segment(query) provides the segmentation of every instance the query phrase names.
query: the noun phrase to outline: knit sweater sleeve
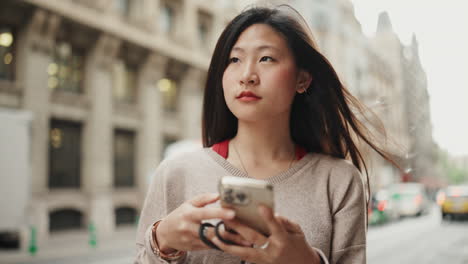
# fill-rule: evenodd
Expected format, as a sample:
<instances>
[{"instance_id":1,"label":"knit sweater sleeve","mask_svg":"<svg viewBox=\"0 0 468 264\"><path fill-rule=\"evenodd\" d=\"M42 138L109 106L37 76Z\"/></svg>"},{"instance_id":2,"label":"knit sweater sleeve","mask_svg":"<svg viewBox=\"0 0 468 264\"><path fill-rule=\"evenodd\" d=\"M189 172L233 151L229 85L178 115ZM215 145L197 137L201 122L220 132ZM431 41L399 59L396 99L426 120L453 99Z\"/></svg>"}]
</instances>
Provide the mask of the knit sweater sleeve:
<instances>
[{"instance_id":1,"label":"knit sweater sleeve","mask_svg":"<svg viewBox=\"0 0 468 264\"><path fill-rule=\"evenodd\" d=\"M330 178L330 182L332 197L332 206L333 228L332 235L330 263L345 263L358 264L366 263L366 205L364 191L364 185L359 171L352 165L347 163L343 166L339 166L333 169Z\"/></svg>"},{"instance_id":2,"label":"knit sweater sleeve","mask_svg":"<svg viewBox=\"0 0 468 264\"><path fill-rule=\"evenodd\" d=\"M154 254L151 245L151 230L152 226L156 221L160 220L175 208L169 208L170 206L166 192L171 180L168 177L170 173L167 162L162 162L158 168L152 178L145 200L139 221L136 240L137 254L134 263L143 264L182 263L186 263L187 258L184 257L176 261L169 262L158 257Z\"/></svg>"}]
</instances>

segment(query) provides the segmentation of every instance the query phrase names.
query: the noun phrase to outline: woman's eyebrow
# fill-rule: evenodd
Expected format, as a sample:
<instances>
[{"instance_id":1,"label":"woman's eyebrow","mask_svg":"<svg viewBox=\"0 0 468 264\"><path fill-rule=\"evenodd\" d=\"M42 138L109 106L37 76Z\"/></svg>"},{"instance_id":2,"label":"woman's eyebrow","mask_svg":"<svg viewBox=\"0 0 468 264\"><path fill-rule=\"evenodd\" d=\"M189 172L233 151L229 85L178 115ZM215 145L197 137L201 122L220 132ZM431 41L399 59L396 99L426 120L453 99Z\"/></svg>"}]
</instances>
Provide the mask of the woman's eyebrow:
<instances>
[{"instance_id":1,"label":"woman's eyebrow","mask_svg":"<svg viewBox=\"0 0 468 264\"><path fill-rule=\"evenodd\" d=\"M260 45L260 46L253 48L258 51L259 51L271 49L271 50L280 51L279 49L273 46L269 45ZM241 52L245 52L245 49L241 47L237 46L236 46L232 48L232 51Z\"/></svg>"}]
</instances>

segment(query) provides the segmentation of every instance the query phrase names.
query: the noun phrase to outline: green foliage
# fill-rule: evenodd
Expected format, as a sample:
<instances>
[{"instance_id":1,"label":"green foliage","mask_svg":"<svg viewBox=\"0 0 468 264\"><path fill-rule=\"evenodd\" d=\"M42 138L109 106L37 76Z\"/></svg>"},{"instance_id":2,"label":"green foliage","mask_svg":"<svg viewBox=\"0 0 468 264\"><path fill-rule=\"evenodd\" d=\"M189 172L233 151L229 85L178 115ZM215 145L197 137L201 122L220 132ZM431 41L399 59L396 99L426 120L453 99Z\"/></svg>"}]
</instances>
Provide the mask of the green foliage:
<instances>
[{"instance_id":1,"label":"green foliage","mask_svg":"<svg viewBox=\"0 0 468 264\"><path fill-rule=\"evenodd\" d=\"M451 161L447 152L440 151L439 154L439 163L440 163L444 173L450 185L451 184L460 184L468 181L468 171L458 167L452 162Z\"/></svg>"}]
</instances>

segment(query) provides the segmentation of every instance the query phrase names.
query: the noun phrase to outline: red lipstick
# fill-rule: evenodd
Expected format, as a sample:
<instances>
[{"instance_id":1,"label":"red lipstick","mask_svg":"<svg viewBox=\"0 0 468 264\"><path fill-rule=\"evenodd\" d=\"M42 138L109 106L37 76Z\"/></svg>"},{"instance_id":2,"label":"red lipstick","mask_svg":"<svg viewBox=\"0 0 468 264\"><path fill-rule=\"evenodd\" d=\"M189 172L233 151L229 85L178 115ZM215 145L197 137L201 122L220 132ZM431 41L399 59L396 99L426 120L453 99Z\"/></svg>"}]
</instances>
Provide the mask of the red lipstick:
<instances>
[{"instance_id":1,"label":"red lipstick","mask_svg":"<svg viewBox=\"0 0 468 264\"><path fill-rule=\"evenodd\" d=\"M238 99L242 101L256 101L261 99L262 98L258 96L254 93L249 91L243 91L235 98Z\"/></svg>"}]
</instances>

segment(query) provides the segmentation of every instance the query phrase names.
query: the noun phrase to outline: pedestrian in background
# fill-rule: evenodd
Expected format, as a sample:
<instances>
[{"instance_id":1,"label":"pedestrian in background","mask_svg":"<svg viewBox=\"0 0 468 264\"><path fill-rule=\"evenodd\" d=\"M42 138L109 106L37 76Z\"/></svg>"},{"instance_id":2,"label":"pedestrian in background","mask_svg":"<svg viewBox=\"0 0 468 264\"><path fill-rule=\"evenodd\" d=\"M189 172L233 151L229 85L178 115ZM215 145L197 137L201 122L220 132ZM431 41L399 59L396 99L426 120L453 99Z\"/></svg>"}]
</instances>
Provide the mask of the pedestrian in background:
<instances>
[{"instance_id":1,"label":"pedestrian in background","mask_svg":"<svg viewBox=\"0 0 468 264\"><path fill-rule=\"evenodd\" d=\"M358 144L365 143L386 159L391 161L387 153L374 142L369 131L353 112L364 111L363 106L346 90L329 61L320 53L307 25L300 15L290 6L282 5L274 8L256 7L247 9L231 21L219 38L209 67L204 96L202 131L204 149L174 156L163 161L159 166L152 180L142 211L138 230L136 263L238 263L242 261L257 263L366 263L366 188L359 172L367 169ZM236 220L234 211L216 206L219 196L216 192L219 179L226 175L264 180L274 185L275 209L261 206L259 210L272 235L266 236ZM210 241L222 250L212 249L199 238L200 223L220 218L238 233L220 232L225 239L233 241L234 245L224 243L211 231L208 235Z\"/></svg>"}]
</instances>

